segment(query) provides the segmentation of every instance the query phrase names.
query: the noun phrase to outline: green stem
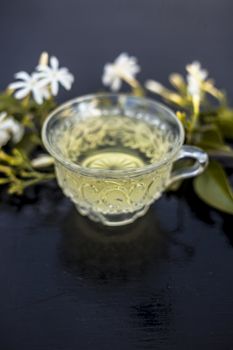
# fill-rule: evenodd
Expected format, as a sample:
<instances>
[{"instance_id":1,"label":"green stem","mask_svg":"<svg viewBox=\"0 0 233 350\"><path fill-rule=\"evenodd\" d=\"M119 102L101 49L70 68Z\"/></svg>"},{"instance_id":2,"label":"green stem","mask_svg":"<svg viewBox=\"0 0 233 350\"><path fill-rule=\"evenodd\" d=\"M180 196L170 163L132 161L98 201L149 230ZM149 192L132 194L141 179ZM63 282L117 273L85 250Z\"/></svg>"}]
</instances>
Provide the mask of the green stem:
<instances>
[{"instance_id":1,"label":"green stem","mask_svg":"<svg viewBox=\"0 0 233 350\"><path fill-rule=\"evenodd\" d=\"M3 185L10 182L10 179L5 178L1 178L0 181L0 185Z\"/></svg>"},{"instance_id":2,"label":"green stem","mask_svg":"<svg viewBox=\"0 0 233 350\"><path fill-rule=\"evenodd\" d=\"M12 173L12 171L10 167L4 165L0 165L0 173L4 173L6 175L10 176Z\"/></svg>"},{"instance_id":3,"label":"green stem","mask_svg":"<svg viewBox=\"0 0 233 350\"><path fill-rule=\"evenodd\" d=\"M55 174L44 174L42 175L41 173L41 176L31 180L25 181L24 181L22 186L24 190L27 187L37 184L41 182L48 181L55 178Z\"/></svg>"},{"instance_id":4,"label":"green stem","mask_svg":"<svg viewBox=\"0 0 233 350\"><path fill-rule=\"evenodd\" d=\"M30 108L29 107L30 99L30 94L28 94L22 101L22 106L26 109Z\"/></svg>"},{"instance_id":5,"label":"green stem","mask_svg":"<svg viewBox=\"0 0 233 350\"><path fill-rule=\"evenodd\" d=\"M193 132L195 129L198 121L200 109L200 99L198 98L193 97L193 115L191 121L191 123L188 129L187 136L187 142L190 143L191 143L192 139L192 136Z\"/></svg>"}]
</instances>

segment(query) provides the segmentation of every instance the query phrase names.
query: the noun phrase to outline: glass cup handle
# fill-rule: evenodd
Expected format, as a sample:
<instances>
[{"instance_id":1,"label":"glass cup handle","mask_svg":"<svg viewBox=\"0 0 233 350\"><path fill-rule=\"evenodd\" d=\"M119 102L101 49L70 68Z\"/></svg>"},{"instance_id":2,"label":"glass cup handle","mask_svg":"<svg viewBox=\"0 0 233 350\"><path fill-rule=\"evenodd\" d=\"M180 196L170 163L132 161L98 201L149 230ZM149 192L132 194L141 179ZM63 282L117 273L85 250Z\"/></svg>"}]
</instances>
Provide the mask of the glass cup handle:
<instances>
[{"instance_id":1,"label":"glass cup handle","mask_svg":"<svg viewBox=\"0 0 233 350\"><path fill-rule=\"evenodd\" d=\"M168 186L177 181L183 179L197 176L203 172L208 164L208 156L206 152L199 148L194 146L184 145L181 149L175 161L175 162L185 158L187 159L191 159L195 161L193 165L182 168L175 170L174 169L171 173L170 179L168 181Z\"/></svg>"}]
</instances>

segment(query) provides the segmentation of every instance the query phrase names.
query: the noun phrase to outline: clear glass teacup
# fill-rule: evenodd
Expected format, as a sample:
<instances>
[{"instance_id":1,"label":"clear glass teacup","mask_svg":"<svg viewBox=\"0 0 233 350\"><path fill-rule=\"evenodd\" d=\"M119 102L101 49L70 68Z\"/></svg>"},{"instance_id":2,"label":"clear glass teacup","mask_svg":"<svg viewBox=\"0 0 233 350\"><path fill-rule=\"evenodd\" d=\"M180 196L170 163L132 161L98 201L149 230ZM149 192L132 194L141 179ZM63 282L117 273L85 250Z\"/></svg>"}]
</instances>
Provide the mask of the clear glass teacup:
<instances>
[{"instance_id":1,"label":"clear glass teacup","mask_svg":"<svg viewBox=\"0 0 233 350\"><path fill-rule=\"evenodd\" d=\"M44 144L49 153L54 157L58 182L63 191L75 204L79 212L95 221L99 221L104 224L114 226L130 223L145 213L152 202L159 198L165 189L175 181L181 179L195 176L201 173L208 163L208 155L202 150L192 146L183 146L184 138L184 129L174 113L165 106L150 99L120 94L109 94L105 93L80 97L64 104L50 114L44 124L42 134ZM192 165L174 169L174 162L183 158L193 159Z\"/></svg>"}]
</instances>

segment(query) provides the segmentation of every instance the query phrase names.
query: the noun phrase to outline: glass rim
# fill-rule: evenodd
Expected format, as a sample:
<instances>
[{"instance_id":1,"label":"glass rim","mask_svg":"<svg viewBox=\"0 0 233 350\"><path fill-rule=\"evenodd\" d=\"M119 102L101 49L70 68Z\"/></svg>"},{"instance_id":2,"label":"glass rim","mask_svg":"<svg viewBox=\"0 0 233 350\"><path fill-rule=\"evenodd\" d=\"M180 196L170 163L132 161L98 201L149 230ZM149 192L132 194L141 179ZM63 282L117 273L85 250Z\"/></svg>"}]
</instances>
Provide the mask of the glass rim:
<instances>
[{"instance_id":1,"label":"glass rim","mask_svg":"<svg viewBox=\"0 0 233 350\"><path fill-rule=\"evenodd\" d=\"M43 125L42 130L42 140L44 145L46 149L53 158L60 163L70 170L74 172L78 172L86 176L117 178L127 175L132 177L133 176L142 175L153 171L160 168L164 165L168 163L175 157L181 148L183 144L184 140L184 131L183 127L181 123L174 112L169 108L162 103L156 101L152 99L145 97L134 96L129 94L119 93L94 93L74 98L62 104L50 113L46 119ZM49 141L47 136L48 128L49 124L53 118L57 117L58 113L68 108L74 104L79 103L90 100L96 98L114 98L119 98L124 98L123 97L128 99L139 100L145 103L154 105L158 110L158 108L162 111L169 115L173 120L177 124L179 132L179 136L175 143L173 144L173 148L172 152L168 154L161 160L139 168L135 168L122 170L104 169L100 169L90 168L84 167L66 159L55 151L52 145Z\"/></svg>"}]
</instances>

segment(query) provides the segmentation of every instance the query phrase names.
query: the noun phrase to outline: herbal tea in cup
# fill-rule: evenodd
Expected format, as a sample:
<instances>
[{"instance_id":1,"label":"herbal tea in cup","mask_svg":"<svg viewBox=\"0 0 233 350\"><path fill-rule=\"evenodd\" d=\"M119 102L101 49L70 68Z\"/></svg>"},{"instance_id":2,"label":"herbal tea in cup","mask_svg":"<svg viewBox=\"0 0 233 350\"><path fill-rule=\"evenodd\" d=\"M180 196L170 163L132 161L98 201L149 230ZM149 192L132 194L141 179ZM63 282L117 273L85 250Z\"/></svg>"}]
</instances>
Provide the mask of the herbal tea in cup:
<instances>
[{"instance_id":1,"label":"herbal tea in cup","mask_svg":"<svg viewBox=\"0 0 233 350\"><path fill-rule=\"evenodd\" d=\"M88 215L92 220L99 221L106 225L116 226L130 223L146 212L152 202L159 198L168 185L179 179L195 176L201 173L207 164L208 160L207 154L199 148L188 146L183 146L184 136L183 127L172 111L163 105L146 98L117 94L96 94L75 99L61 106L50 115L43 126L43 141L48 151L55 159L56 174L59 184L63 191L75 204L79 212L84 215ZM187 157L194 160L194 165L174 171L172 170L174 161Z\"/></svg>"}]
</instances>

